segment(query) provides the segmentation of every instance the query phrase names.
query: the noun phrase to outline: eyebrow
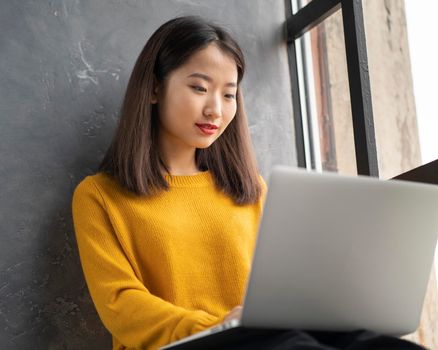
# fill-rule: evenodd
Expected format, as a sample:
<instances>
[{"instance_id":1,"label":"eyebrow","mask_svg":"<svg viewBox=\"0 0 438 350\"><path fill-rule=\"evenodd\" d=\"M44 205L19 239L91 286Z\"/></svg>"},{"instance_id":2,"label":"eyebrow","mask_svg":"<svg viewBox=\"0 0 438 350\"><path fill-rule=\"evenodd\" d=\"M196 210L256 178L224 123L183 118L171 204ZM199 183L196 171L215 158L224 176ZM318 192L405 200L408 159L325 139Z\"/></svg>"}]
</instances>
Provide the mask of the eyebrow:
<instances>
[{"instance_id":1,"label":"eyebrow","mask_svg":"<svg viewBox=\"0 0 438 350\"><path fill-rule=\"evenodd\" d=\"M214 80L213 79L207 75L202 73L194 73L188 76L189 77L195 77L200 78L210 83ZM237 84L233 82L231 82L224 84L228 87L236 87L237 85Z\"/></svg>"}]
</instances>

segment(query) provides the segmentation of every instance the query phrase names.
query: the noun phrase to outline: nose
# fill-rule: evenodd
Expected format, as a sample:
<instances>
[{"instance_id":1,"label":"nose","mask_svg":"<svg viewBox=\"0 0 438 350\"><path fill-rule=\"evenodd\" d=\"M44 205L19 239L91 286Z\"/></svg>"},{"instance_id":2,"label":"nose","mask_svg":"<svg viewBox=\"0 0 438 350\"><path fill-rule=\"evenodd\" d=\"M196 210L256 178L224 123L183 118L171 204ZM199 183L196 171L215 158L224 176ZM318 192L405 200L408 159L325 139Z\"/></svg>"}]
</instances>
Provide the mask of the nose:
<instances>
[{"instance_id":1,"label":"nose","mask_svg":"<svg viewBox=\"0 0 438 350\"><path fill-rule=\"evenodd\" d=\"M222 108L221 97L216 94L212 94L208 99L205 105L204 110L204 115L205 115L210 118L216 119L222 116Z\"/></svg>"}]
</instances>

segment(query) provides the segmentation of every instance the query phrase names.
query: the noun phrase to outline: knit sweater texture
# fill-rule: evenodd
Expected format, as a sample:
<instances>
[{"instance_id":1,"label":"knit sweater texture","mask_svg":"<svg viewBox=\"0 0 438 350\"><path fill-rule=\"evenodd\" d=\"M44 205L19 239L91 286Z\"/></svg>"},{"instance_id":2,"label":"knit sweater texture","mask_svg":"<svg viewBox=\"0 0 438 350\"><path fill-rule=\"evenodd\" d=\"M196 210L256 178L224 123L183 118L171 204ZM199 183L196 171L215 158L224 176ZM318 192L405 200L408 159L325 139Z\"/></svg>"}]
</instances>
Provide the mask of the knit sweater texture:
<instances>
[{"instance_id":1,"label":"knit sweater texture","mask_svg":"<svg viewBox=\"0 0 438 350\"><path fill-rule=\"evenodd\" d=\"M207 171L192 175L166 176L170 189L150 197L139 196L123 188L111 176L101 173L87 177L75 188L72 204L73 220L82 267L90 294L102 322L112 335L114 349L143 349L152 350L220 323L232 308L242 303L256 240L256 236L266 191L266 185L262 178L263 195L255 205L236 205L230 197L215 187L212 175Z\"/></svg>"}]
</instances>

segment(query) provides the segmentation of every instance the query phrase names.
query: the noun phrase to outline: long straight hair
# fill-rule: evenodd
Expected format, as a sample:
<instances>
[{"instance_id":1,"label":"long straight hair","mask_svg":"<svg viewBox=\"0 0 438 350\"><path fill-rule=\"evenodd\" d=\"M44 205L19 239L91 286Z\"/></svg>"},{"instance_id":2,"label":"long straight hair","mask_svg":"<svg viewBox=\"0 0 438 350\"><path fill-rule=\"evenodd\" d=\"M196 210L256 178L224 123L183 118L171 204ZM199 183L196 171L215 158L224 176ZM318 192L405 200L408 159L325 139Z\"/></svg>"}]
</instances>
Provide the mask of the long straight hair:
<instances>
[{"instance_id":1,"label":"long straight hair","mask_svg":"<svg viewBox=\"0 0 438 350\"><path fill-rule=\"evenodd\" d=\"M255 203L260 197L262 190L255 157L251 141L240 85L245 69L245 63L243 53L235 40L224 29L195 16L187 16L173 19L165 23L156 30L147 42L137 59L130 77L121 110L120 120L113 139L98 169L112 176L125 188L139 195L153 195L160 191L170 188L160 169L168 169L158 150L158 110L156 104L152 103L154 86L164 82L171 72L181 66L196 52L213 43L235 60L238 72L238 83L236 99L237 107L235 116L222 134L212 145L204 149L196 149L195 158L197 167L203 171L209 170L213 177L216 186L231 197L238 204L246 204Z\"/></svg>"}]
</instances>

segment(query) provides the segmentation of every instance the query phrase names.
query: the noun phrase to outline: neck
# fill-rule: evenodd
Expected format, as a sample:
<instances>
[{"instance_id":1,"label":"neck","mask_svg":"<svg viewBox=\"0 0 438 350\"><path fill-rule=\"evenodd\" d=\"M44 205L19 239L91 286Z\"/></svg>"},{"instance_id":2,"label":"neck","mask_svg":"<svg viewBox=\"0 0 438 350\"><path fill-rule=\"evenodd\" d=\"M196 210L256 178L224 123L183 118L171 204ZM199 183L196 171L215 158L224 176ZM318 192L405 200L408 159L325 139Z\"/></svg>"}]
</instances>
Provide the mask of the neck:
<instances>
[{"instance_id":1,"label":"neck","mask_svg":"<svg viewBox=\"0 0 438 350\"><path fill-rule=\"evenodd\" d=\"M186 148L184 149L180 148L166 149L165 147L161 147L161 156L171 176L172 175L190 175L195 174L200 172L196 164L195 157L196 148Z\"/></svg>"},{"instance_id":2,"label":"neck","mask_svg":"<svg viewBox=\"0 0 438 350\"><path fill-rule=\"evenodd\" d=\"M168 168L170 175L193 175L198 173L201 171L195 166L191 167L187 167L181 166L182 167L176 166L168 166Z\"/></svg>"}]
</instances>

